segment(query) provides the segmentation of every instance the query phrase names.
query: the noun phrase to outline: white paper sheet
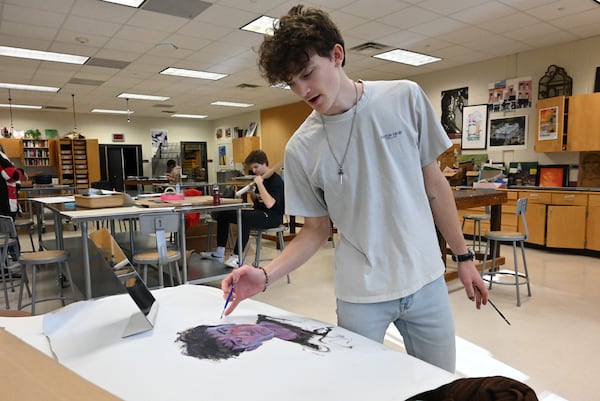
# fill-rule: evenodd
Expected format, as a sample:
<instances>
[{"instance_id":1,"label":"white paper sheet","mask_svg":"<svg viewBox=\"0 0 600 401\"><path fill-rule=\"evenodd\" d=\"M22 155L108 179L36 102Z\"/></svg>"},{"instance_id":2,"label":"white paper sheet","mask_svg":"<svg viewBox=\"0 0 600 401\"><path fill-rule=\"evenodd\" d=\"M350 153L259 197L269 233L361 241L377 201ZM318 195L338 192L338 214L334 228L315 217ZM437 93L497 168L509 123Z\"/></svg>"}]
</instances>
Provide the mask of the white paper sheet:
<instances>
[{"instance_id":1,"label":"white paper sheet","mask_svg":"<svg viewBox=\"0 0 600 401\"><path fill-rule=\"evenodd\" d=\"M219 319L223 306L222 292L210 287L186 285L153 292L160 305L155 328L149 332L123 339L121 335L129 317L137 308L126 294L72 305L46 317L45 326L54 351L60 362L85 378L126 400L136 400L241 399L245 401L278 399L293 400L403 400L409 396L454 380L456 377L440 369L339 328L332 330L332 337L351 339L352 349L343 341L331 343L330 352L317 352L291 342L274 339L266 342L256 350L245 352L236 358L216 362L183 355L179 345L175 342L178 332L203 324L210 325L226 323L256 323L257 314L289 319L306 324L328 326L255 301L244 301L229 318Z\"/></svg>"}]
</instances>

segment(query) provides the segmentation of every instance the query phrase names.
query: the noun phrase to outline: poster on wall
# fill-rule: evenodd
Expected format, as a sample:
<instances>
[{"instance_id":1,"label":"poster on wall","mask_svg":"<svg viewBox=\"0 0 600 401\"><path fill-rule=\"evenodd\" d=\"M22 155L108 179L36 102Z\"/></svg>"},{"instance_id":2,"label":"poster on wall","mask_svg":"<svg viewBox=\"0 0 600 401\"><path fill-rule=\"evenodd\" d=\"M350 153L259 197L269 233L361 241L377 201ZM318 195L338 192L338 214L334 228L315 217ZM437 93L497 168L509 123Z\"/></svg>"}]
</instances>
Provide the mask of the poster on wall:
<instances>
[{"instance_id":1,"label":"poster on wall","mask_svg":"<svg viewBox=\"0 0 600 401\"><path fill-rule=\"evenodd\" d=\"M227 146L225 145L219 145L218 148L218 154L219 166L226 166L227 164Z\"/></svg>"},{"instance_id":2,"label":"poster on wall","mask_svg":"<svg viewBox=\"0 0 600 401\"><path fill-rule=\"evenodd\" d=\"M527 127L527 116L520 116L497 118L491 118L489 124L489 146L490 150L499 150L522 149L526 149Z\"/></svg>"},{"instance_id":3,"label":"poster on wall","mask_svg":"<svg viewBox=\"0 0 600 401\"><path fill-rule=\"evenodd\" d=\"M151 132L152 155L154 157L161 147L166 148L168 144L168 133L166 129L152 129Z\"/></svg>"},{"instance_id":4,"label":"poster on wall","mask_svg":"<svg viewBox=\"0 0 600 401\"><path fill-rule=\"evenodd\" d=\"M488 84L488 103L492 112L499 112L526 108L530 108L532 105L531 94L532 96L532 81L531 77L523 77L514 79L498 81Z\"/></svg>"},{"instance_id":5,"label":"poster on wall","mask_svg":"<svg viewBox=\"0 0 600 401\"><path fill-rule=\"evenodd\" d=\"M463 107L468 104L468 87L464 87L441 92L441 110L442 114L441 119L441 123L450 139L458 139L461 137L461 133L463 117Z\"/></svg>"},{"instance_id":6,"label":"poster on wall","mask_svg":"<svg viewBox=\"0 0 600 401\"><path fill-rule=\"evenodd\" d=\"M488 117L487 108L487 104L481 104L483 105L465 106L463 108L463 118L461 142L461 149L486 149L487 143L487 123Z\"/></svg>"},{"instance_id":7,"label":"poster on wall","mask_svg":"<svg viewBox=\"0 0 600 401\"><path fill-rule=\"evenodd\" d=\"M547 108L539 109L539 115L538 140L542 141L545 140L554 140L558 138L558 114L559 112L558 107L551 107Z\"/></svg>"}]
</instances>

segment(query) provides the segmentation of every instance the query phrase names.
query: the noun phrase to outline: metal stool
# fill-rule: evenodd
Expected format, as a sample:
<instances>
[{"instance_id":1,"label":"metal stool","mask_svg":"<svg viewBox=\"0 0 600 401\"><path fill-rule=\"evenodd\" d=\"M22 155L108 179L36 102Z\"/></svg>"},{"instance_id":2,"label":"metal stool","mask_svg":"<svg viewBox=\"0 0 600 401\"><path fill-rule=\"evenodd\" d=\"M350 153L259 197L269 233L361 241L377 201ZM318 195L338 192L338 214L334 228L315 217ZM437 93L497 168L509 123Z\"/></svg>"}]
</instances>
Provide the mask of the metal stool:
<instances>
[{"instance_id":1,"label":"metal stool","mask_svg":"<svg viewBox=\"0 0 600 401\"><path fill-rule=\"evenodd\" d=\"M19 257L19 264L32 267L32 279L31 302L26 304L22 304L22 294L24 281L21 281L19 296L20 309L25 307L31 305L31 314L35 316L35 307L36 303L43 302L51 300L60 299L64 307L65 301L61 274L63 274L71 284L72 300L76 300L70 270L68 263L69 253L63 250L48 250L28 253ZM49 298L38 300L36 298L37 270L39 265L56 264L56 277L60 293L59 297Z\"/></svg>"},{"instance_id":2,"label":"metal stool","mask_svg":"<svg viewBox=\"0 0 600 401\"><path fill-rule=\"evenodd\" d=\"M260 257L262 245L262 234L275 234L277 235L279 247L282 252L285 247L284 237L283 233L288 229L287 225L283 224L277 227L271 228L252 229L251 233L256 235L256 246L255 259L252 265L256 268L258 268L261 260ZM288 273L287 278L288 285L291 282L289 274Z\"/></svg>"},{"instance_id":3,"label":"metal stool","mask_svg":"<svg viewBox=\"0 0 600 401\"><path fill-rule=\"evenodd\" d=\"M490 207L486 205L486 214L471 214L463 216L462 227L463 233L466 220L472 220L473 222L472 249L477 252L481 252L481 241L482 237L481 232L481 222L490 220Z\"/></svg>"},{"instance_id":4,"label":"metal stool","mask_svg":"<svg viewBox=\"0 0 600 401\"><path fill-rule=\"evenodd\" d=\"M168 266L171 286L174 286L173 273L173 265L175 266L178 283L182 284L181 275L178 262L182 256L180 250L167 249L167 233L179 232L179 215L175 212L173 212L144 215L139 216L140 230L143 234L156 234L156 249L151 251L141 252L133 255L133 263L143 267L143 280L147 284L147 271L149 265L156 266L158 273L158 280L159 288L164 288L163 266Z\"/></svg>"},{"instance_id":5,"label":"metal stool","mask_svg":"<svg viewBox=\"0 0 600 401\"><path fill-rule=\"evenodd\" d=\"M22 228L26 228L27 229L31 244L32 252L36 252L33 239L34 223L32 219L24 218L17 218L14 223L17 230L17 231ZM25 252L22 249L21 247L21 252Z\"/></svg>"},{"instance_id":6,"label":"metal stool","mask_svg":"<svg viewBox=\"0 0 600 401\"><path fill-rule=\"evenodd\" d=\"M521 306L520 295L520 286L526 284L529 298L531 295L530 283L525 254L524 243L527 239L529 234L525 216L528 198L522 198L517 200L516 215L521 217L525 233L506 231L490 231L485 234L487 241L486 249L481 272L483 279L489 282L489 289L491 289L493 283L504 285L514 285L516 288L517 302L517 306ZM514 262L514 271L506 270L496 270L495 260L496 261L498 242L512 242ZM492 260L492 264L489 271L485 271L485 268L488 256L489 243L493 243ZM521 249L524 273L520 272L518 267L517 252L517 243L518 241ZM503 282L498 280L494 281L495 276L514 276L514 281ZM524 278L524 282L519 280Z\"/></svg>"}]
</instances>

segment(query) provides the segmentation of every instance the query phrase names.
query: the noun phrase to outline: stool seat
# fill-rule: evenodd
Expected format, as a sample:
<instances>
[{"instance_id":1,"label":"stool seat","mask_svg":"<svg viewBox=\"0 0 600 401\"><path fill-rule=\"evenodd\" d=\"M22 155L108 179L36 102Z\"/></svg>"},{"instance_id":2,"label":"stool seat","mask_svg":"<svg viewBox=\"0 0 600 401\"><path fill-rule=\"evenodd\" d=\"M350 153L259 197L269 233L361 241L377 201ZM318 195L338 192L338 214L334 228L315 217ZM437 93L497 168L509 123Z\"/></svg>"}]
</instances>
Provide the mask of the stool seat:
<instances>
[{"instance_id":1,"label":"stool seat","mask_svg":"<svg viewBox=\"0 0 600 401\"><path fill-rule=\"evenodd\" d=\"M143 264L158 261L159 257L158 251L147 251L134 255L133 261L136 263ZM179 251L173 250L168 250L166 257L168 262L172 262L177 261L181 259L181 255Z\"/></svg>"},{"instance_id":2,"label":"stool seat","mask_svg":"<svg viewBox=\"0 0 600 401\"><path fill-rule=\"evenodd\" d=\"M19 259L19 262L26 265L37 264L37 265L42 264L59 263L67 260L69 256L68 252L63 250L49 250L45 251L42 251L21 255Z\"/></svg>"},{"instance_id":3,"label":"stool seat","mask_svg":"<svg viewBox=\"0 0 600 401\"><path fill-rule=\"evenodd\" d=\"M522 241L526 239L524 234L519 232L509 231L489 231L491 232L486 232L485 237L488 239L498 241Z\"/></svg>"}]
</instances>

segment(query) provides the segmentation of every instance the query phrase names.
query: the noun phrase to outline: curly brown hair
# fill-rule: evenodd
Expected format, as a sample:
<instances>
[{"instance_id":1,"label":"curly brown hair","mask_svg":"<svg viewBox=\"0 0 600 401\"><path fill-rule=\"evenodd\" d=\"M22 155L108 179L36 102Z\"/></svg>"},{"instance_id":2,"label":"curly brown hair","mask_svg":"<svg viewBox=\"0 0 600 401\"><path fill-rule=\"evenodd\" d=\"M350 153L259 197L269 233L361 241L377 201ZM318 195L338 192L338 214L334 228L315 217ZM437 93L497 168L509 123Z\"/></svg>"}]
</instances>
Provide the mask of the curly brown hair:
<instances>
[{"instance_id":1,"label":"curly brown hair","mask_svg":"<svg viewBox=\"0 0 600 401\"><path fill-rule=\"evenodd\" d=\"M302 5L296 5L275 25L273 36L266 36L259 50L259 68L262 74L270 84L289 82L293 76L301 72L307 65L312 55L316 54L322 57L331 58L331 51L336 44L340 44L344 49L344 41L338 29L327 13L321 10L312 8L306 8ZM346 64L344 58L342 65Z\"/></svg>"},{"instance_id":2,"label":"curly brown hair","mask_svg":"<svg viewBox=\"0 0 600 401\"><path fill-rule=\"evenodd\" d=\"M249 153L244 161L244 165L248 166L254 163L269 165L268 158L265 152L261 150L254 150Z\"/></svg>"}]
</instances>

